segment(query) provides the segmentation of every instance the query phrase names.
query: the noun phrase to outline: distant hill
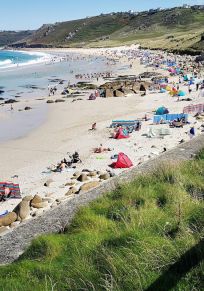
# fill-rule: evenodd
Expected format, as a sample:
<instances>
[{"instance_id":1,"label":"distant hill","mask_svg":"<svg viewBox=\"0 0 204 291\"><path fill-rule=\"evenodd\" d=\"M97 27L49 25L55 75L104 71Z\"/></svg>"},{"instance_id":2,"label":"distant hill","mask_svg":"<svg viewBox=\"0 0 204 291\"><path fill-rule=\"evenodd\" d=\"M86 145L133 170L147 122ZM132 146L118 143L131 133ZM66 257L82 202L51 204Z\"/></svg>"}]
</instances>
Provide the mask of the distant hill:
<instances>
[{"instance_id":1,"label":"distant hill","mask_svg":"<svg viewBox=\"0 0 204 291\"><path fill-rule=\"evenodd\" d=\"M31 36L33 33L33 31L28 30L26 31L0 31L0 46L5 46L10 45L15 42L17 42L27 37L31 37Z\"/></svg>"},{"instance_id":2,"label":"distant hill","mask_svg":"<svg viewBox=\"0 0 204 291\"><path fill-rule=\"evenodd\" d=\"M144 47L155 49L158 48L173 50L196 52L204 50L202 37L204 32L204 9L194 8L174 8L165 10L152 10L136 14L130 13L114 13L72 21L44 25L32 34L15 42L13 46L48 47L104 47L121 45L126 44L139 43Z\"/></svg>"}]
</instances>

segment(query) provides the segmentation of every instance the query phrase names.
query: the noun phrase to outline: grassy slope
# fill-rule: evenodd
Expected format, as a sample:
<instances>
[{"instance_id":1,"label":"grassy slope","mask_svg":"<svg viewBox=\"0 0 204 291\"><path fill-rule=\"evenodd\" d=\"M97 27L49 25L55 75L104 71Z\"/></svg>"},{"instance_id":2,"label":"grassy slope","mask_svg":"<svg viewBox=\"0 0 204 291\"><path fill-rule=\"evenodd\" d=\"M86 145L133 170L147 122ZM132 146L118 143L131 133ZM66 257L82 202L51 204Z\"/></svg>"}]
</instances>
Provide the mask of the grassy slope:
<instances>
[{"instance_id":1,"label":"grassy slope","mask_svg":"<svg viewBox=\"0 0 204 291\"><path fill-rule=\"evenodd\" d=\"M16 42L26 37L31 36L32 32L33 31L21 31L17 32L13 31L0 31L0 46L3 46L11 44L14 42Z\"/></svg>"},{"instance_id":2,"label":"grassy slope","mask_svg":"<svg viewBox=\"0 0 204 291\"><path fill-rule=\"evenodd\" d=\"M144 12L136 16L131 16L125 13L93 17L79 20L60 23L53 28L55 29L46 36L43 35L46 30L47 29L43 27L36 32L33 37L28 39L28 43L31 44L39 43L57 46L65 46L75 47L79 46L98 47L105 47L125 44L140 43L143 47L155 48L178 49L182 50L189 48L197 50L203 50L203 42L199 43L201 35L204 31L204 11L179 8L175 8L169 10L161 11L153 14L149 14ZM69 32L72 32L77 29L80 29L71 40L65 40ZM110 38L106 40L100 40L106 36Z\"/></svg>"},{"instance_id":3,"label":"grassy slope","mask_svg":"<svg viewBox=\"0 0 204 291\"><path fill-rule=\"evenodd\" d=\"M204 232L204 201L195 198L204 193L204 153L202 153L197 160L186 162L180 166L162 166L151 175L138 177L132 183L121 186L115 191L94 202L89 206L81 209L74 219L71 227L60 234L44 236L35 240L19 261L11 265L0 268L0 290L38 291L45 290L143 290L169 290L171 286L174 290L202 290L204 286L204 264L202 260L204 256L203 236ZM157 284L149 288L153 283Z\"/></svg>"}]
</instances>

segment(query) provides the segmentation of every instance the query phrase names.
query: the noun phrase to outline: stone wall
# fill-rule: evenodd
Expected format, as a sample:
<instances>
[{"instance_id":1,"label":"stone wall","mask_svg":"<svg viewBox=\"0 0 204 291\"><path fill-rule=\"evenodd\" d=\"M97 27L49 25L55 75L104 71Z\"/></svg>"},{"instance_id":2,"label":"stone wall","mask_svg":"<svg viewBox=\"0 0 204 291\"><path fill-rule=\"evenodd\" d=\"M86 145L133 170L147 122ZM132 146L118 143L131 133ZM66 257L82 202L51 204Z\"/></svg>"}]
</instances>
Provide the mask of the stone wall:
<instances>
[{"instance_id":1,"label":"stone wall","mask_svg":"<svg viewBox=\"0 0 204 291\"><path fill-rule=\"evenodd\" d=\"M23 223L11 232L6 234L0 238L0 264L7 264L16 260L25 250L30 244L33 239L39 235L51 233L56 233L63 229L65 226L70 224L79 207L87 204L107 192L115 189L118 184L130 181L135 178L138 174L147 173L155 169L159 163L167 161L184 161L193 158L200 150L204 148L204 135L201 135L191 141L181 145L176 148L161 155L160 156L132 169L112 178L106 182L104 182L101 186L90 191L84 194L75 195L72 199L62 204L55 208L48 211L41 216L27 221Z\"/></svg>"}]
</instances>

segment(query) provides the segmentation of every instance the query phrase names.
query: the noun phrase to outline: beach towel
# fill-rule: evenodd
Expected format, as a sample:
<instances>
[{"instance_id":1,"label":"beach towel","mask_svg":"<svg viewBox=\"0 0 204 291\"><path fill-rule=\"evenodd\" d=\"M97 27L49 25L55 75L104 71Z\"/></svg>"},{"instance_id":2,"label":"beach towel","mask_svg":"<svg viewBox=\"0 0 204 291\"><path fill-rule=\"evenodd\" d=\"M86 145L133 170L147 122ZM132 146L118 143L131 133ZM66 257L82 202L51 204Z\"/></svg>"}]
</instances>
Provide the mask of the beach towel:
<instances>
[{"instance_id":1,"label":"beach towel","mask_svg":"<svg viewBox=\"0 0 204 291\"><path fill-rule=\"evenodd\" d=\"M19 184L10 183L6 182L0 182L0 197L5 196L5 189L7 188L9 189L9 193L7 197L5 198L9 198L20 199L21 197Z\"/></svg>"}]
</instances>

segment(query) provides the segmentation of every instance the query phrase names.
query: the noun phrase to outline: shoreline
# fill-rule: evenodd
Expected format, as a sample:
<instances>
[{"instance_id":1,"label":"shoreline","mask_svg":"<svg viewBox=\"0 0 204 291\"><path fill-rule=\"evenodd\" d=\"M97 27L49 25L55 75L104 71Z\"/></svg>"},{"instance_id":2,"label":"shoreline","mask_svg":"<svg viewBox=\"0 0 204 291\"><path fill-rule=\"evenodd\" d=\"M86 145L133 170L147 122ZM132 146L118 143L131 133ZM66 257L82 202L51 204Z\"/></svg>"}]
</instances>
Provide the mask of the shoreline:
<instances>
[{"instance_id":1,"label":"shoreline","mask_svg":"<svg viewBox=\"0 0 204 291\"><path fill-rule=\"evenodd\" d=\"M152 120L144 123L140 132L133 132L130 139L118 141L110 138L110 130L108 127L113 119L133 119L142 118L146 113L151 119L153 115L152 111L163 105L167 106L173 113L182 112L184 106L189 105L189 102L178 102L167 93L163 94L156 92L148 92L147 96L143 97L138 94L126 97L110 98L98 98L94 101L87 101L90 91L82 98L73 104L72 99L66 99L66 102L57 104L48 104L48 117L44 124L19 140L13 140L1 145L0 157L2 162L0 166L0 171L2 173L2 179L14 182L19 183L22 191L22 197L29 195L39 195L46 198L48 194L54 199L62 199L62 204L64 195L69 189L66 183L70 181L74 172L86 169L101 171L106 171L111 161L110 156L116 154L121 151L127 154L133 162L134 166L152 159L161 154L165 147L168 151L177 146L182 138L188 142L189 138L185 131L189 131L190 126L180 129L171 130L171 135L161 139L148 139L145 135L151 126ZM45 174L46 168L54 163L54 164L66 157L68 152L72 153L78 150L82 159L83 163L77 166L77 169L69 172ZM128 60L128 57L124 56L120 59L120 64L118 74L129 75L133 74L138 75L146 71L155 71L140 64L139 60L135 59L131 68L132 60ZM9 200L0 204L0 211L7 210L11 211L19 201ZM104 153L97 156L92 150L101 144L105 147L113 149L111 153ZM93 132L88 131L93 122L97 122L97 130ZM54 180L50 187L46 188L42 185L49 179ZM195 102L202 100L197 97L196 92L191 92ZM56 99L60 97L56 95L45 99L39 102L43 103L48 99ZM199 128L201 123L197 122L196 125L197 135L200 134ZM122 170L113 171L116 175L120 174ZM159 73L168 74L164 71L158 70ZM168 125L161 125L162 128L168 128ZM98 84L106 82L104 80L100 80ZM176 79L172 76L171 83ZM16 178L10 178L15 175L19 176ZM95 53L99 54L102 53L96 50ZM195 118L190 121L195 123ZM80 182L76 186L81 187ZM67 198L69 201L73 196ZM109 52L106 57L110 57ZM187 90L183 86L180 88ZM124 71L124 66L127 67Z\"/></svg>"}]
</instances>

